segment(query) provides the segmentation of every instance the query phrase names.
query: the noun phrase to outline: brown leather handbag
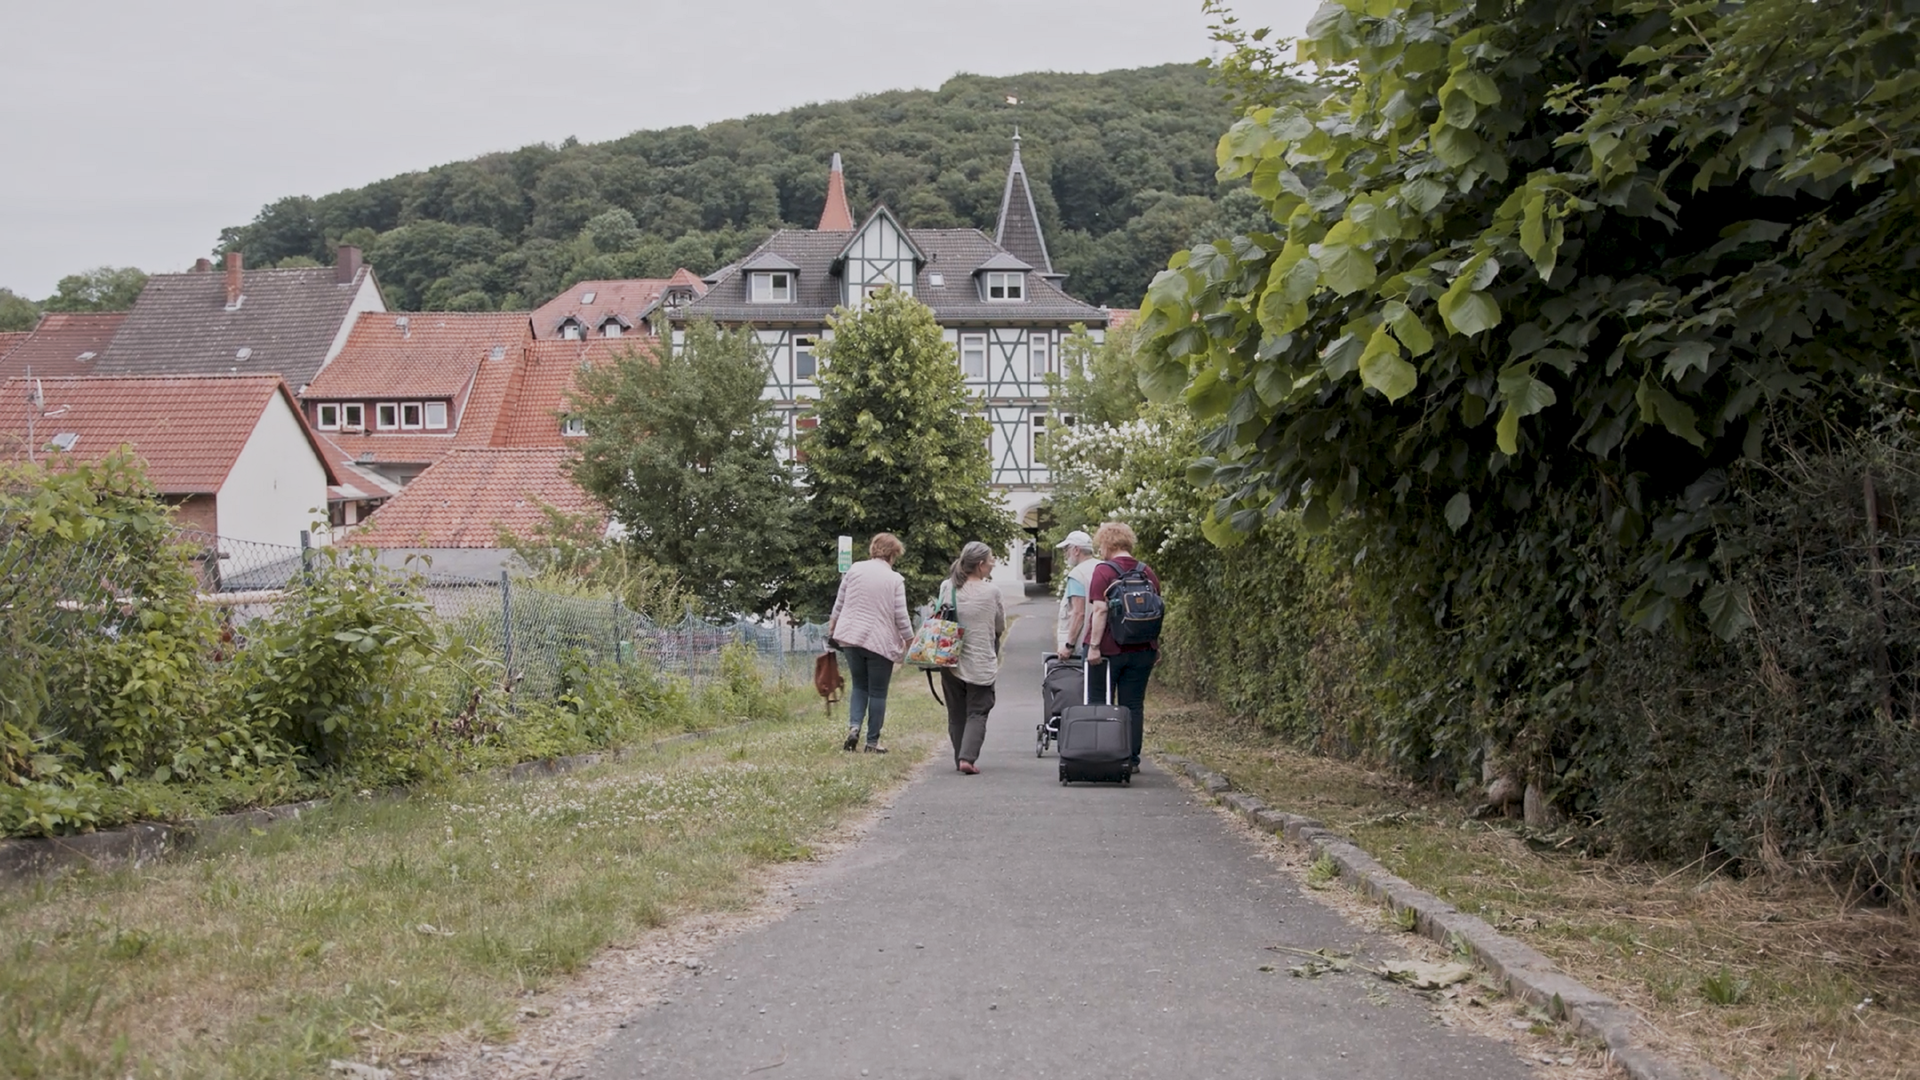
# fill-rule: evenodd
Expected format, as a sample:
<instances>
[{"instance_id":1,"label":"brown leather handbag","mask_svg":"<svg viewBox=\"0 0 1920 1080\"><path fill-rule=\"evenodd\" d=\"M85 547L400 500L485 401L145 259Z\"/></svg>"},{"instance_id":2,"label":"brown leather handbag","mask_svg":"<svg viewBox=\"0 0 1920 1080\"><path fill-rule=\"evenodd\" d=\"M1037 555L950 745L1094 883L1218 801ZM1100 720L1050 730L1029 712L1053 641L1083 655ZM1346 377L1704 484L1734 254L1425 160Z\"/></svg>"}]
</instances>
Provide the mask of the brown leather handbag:
<instances>
[{"instance_id":1,"label":"brown leather handbag","mask_svg":"<svg viewBox=\"0 0 1920 1080\"><path fill-rule=\"evenodd\" d=\"M813 682L816 690L823 698L823 707L831 718L833 706L840 700L841 692L845 684L841 673L837 654L830 649L816 657Z\"/></svg>"}]
</instances>

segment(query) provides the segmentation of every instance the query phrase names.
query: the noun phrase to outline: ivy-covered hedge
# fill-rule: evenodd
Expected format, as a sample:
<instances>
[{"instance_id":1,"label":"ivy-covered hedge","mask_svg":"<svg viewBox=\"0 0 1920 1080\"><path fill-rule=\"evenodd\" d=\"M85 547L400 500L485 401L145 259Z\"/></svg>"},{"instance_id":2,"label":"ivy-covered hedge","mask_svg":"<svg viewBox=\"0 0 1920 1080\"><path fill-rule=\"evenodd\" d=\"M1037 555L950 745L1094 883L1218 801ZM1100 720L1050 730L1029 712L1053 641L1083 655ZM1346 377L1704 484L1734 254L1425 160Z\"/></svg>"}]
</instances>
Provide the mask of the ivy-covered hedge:
<instances>
[{"instance_id":1,"label":"ivy-covered hedge","mask_svg":"<svg viewBox=\"0 0 1920 1080\"><path fill-rule=\"evenodd\" d=\"M1473 608L1436 620L1432 608L1387 561L1365 554L1365 529L1349 520L1327 534L1309 535L1294 515L1276 518L1235 548L1190 545L1164 554L1172 610L1159 676L1258 721L1297 744L1342 757L1362 757L1477 800L1489 772L1536 784L1549 801L1598 842L1639 857L1721 858L1737 868L1834 872L1867 889L1905 893L1915 876L1915 824L1920 821L1920 667L1920 536L1905 514L1920 503L1920 455L1898 438L1875 437L1771 471L1735 474L1735 511L1720 515L1715 528L1729 578L1751 594L1753 627L1734 639L1629 628L1616 610L1595 615L1610 628L1561 684L1541 695L1494 697L1472 678L1476 667L1510 655L1512 643L1489 639L1499 624ZM1575 542L1576 553L1598 566L1601 554Z\"/></svg>"}]
</instances>

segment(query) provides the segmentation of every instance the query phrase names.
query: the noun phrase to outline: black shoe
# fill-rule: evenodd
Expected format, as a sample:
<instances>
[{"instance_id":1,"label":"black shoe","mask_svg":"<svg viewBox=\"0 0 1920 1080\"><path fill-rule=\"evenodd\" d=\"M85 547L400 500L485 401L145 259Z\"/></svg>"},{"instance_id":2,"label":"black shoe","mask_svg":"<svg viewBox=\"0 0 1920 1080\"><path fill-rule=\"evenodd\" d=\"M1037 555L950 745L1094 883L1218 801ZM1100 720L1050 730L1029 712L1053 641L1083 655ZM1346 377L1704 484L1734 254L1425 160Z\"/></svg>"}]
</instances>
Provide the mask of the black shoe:
<instances>
[{"instance_id":1,"label":"black shoe","mask_svg":"<svg viewBox=\"0 0 1920 1080\"><path fill-rule=\"evenodd\" d=\"M874 743L869 742L863 747L863 752L868 753L884 754L889 752L886 748Z\"/></svg>"},{"instance_id":2,"label":"black shoe","mask_svg":"<svg viewBox=\"0 0 1920 1080\"><path fill-rule=\"evenodd\" d=\"M843 751L850 752L856 750L859 740L860 732L857 728L850 731L843 743Z\"/></svg>"}]
</instances>

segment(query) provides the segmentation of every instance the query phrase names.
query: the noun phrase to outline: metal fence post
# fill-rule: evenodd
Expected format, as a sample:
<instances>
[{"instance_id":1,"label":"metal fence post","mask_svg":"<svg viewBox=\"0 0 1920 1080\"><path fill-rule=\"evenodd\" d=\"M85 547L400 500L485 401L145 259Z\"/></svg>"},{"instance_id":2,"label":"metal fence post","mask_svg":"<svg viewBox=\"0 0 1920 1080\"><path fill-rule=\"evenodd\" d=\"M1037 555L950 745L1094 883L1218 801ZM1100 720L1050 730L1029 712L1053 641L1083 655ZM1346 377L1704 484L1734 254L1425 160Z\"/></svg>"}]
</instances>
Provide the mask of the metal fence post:
<instances>
[{"instance_id":1,"label":"metal fence post","mask_svg":"<svg viewBox=\"0 0 1920 1080\"><path fill-rule=\"evenodd\" d=\"M513 632L511 610L510 579L507 571L502 570L500 574L500 587L502 600L503 654L506 671L505 686L511 701L513 685Z\"/></svg>"},{"instance_id":2,"label":"metal fence post","mask_svg":"<svg viewBox=\"0 0 1920 1080\"><path fill-rule=\"evenodd\" d=\"M312 548L310 531L304 529L299 532L300 559L301 563L303 580L310 583L312 574Z\"/></svg>"}]
</instances>

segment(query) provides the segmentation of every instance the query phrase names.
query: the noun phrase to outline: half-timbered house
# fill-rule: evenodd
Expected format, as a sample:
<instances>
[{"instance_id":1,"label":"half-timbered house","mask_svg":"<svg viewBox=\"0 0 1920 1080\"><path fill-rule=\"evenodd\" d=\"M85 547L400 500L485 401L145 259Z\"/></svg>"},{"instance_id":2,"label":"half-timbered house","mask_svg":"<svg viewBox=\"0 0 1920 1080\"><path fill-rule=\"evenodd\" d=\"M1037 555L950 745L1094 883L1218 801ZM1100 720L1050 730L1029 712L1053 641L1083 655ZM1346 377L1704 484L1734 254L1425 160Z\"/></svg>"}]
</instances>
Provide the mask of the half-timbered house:
<instances>
[{"instance_id":1,"label":"half-timbered house","mask_svg":"<svg viewBox=\"0 0 1920 1080\"><path fill-rule=\"evenodd\" d=\"M830 336L826 320L839 307L857 307L874 291L888 286L909 293L932 308L964 377L990 423L993 483L1018 521L1033 528L1050 486L1045 447L1047 435L1064 421L1051 407L1047 377L1057 369L1062 343L1080 325L1098 340L1109 322L1107 310L1068 296L1050 260L1016 137L997 228L993 238L976 229L912 229L884 206L877 206L856 226L847 204L839 155L833 156L827 200L818 229L781 229L748 256L708 277L708 291L673 314L677 337L687 321L707 318L723 326L751 326L766 352L770 372L765 395L786 419L790 454L798 433L810 425L809 402L817 396L818 343Z\"/></svg>"}]
</instances>

